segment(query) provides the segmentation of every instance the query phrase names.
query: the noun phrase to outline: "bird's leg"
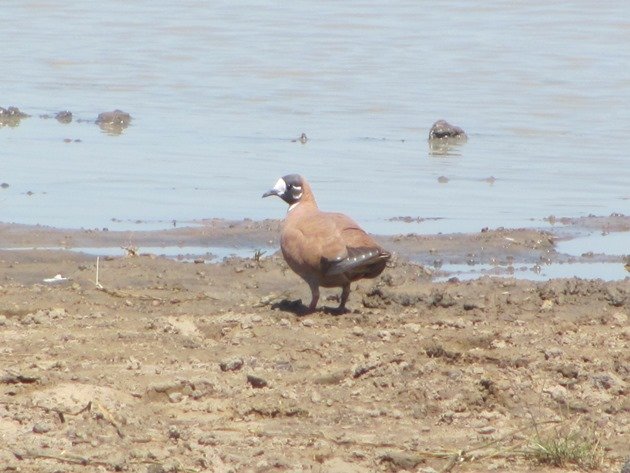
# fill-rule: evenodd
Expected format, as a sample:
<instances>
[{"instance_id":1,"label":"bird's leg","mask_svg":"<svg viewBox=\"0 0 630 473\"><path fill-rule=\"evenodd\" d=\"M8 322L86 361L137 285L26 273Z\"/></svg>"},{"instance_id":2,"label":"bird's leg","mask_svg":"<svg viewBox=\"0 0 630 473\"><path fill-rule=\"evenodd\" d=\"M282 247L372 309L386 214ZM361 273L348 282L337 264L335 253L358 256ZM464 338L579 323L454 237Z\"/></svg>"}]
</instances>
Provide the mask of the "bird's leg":
<instances>
[{"instance_id":1,"label":"bird's leg","mask_svg":"<svg viewBox=\"0 0 630 473\"><path fill-rule=\"evenodd\" d=\"M308 312L314 312L316 308L319 298L320 294L319 290L319 286L317 282L309 282L309 286L311 291L312 297L310 304L308 308Z\"/></svg>"},{"instance_id":2,"label":"bird's leg","mask_svg":"<svg viewBox=\"0 0 630 473\"><path fill-rule=\"evenodd\" d=\"M339 308L337 309L341 312L345 312L347 310L346 309L345 305L349 297L350 291L350 283L346 283L343 287L342 290Z\"/></svg>"}]
</instances>

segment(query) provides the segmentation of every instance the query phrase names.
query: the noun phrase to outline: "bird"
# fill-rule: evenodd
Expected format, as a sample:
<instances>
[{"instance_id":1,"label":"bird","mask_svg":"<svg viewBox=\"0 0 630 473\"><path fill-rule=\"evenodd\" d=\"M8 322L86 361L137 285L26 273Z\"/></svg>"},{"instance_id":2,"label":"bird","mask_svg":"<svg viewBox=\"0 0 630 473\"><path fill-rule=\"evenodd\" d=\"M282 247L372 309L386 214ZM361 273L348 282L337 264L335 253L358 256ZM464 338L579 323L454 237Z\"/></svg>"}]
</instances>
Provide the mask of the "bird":
<instances>
[{"instance_id":1,"label":"bird","mask_svg":"<svg viewBox=\"0 0 630 473\"><path fill-rule=\"evenodd\" d=\"M273 188L263 194L263 198L274 195L279 197L289 205L283 224L281 234L281 251L288 266L309 285L312 298L307 310L309 314L316 310L320 294L319 287L342 287L338 310L341 314L346 312L346 305L350 292L350 283L365 278L375 278L382 273L392 255L385 250L352 219L342 213L324 212L319 209L310 185L304 177L298 174L288 174L278 179Z\"/></svg>"}]
</instances>

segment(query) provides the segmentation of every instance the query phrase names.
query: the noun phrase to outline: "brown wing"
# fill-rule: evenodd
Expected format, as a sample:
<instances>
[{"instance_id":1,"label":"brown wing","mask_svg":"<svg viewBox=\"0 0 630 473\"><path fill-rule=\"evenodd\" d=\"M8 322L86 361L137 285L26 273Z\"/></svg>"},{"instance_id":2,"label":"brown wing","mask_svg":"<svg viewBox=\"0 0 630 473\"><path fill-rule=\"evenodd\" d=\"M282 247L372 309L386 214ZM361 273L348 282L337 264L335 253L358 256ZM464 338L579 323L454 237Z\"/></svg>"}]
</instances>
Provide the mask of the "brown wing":
<instances>
[{"instance_id":1,"label":"brown wing","mask_svg":"<svg viewBox=\"0 0 630 473\"><path fill-rule=\"evenodd\" d=\"M326 213L316 210L296 212L303 209L295 209L294 214L288 216L283 230L281 246L286 261L293 270L307 280L316 275L317 279L330 277L336 280L341 276L354 281L362 277L374 277L381 273L390 254L381 249L379 245L349 217L338 213Z\"/></svg>"},{"instance_id":2,"label":"brown wing","mask_svg":"<svg viewBox=\"0 0 630 473\"><path fill-rule=\"evenodd\" d=\"M332 276L343 274L351 280L355 280L364 277L374 277L381 273L391 255L385 251L362 229L350 218L345 215L337 213L328 214L330 221L334 221L340 237L340 241L345 250L335 255L329 252L332 258L326 255L322 257L321 264L322 270L325 276Z\"/></svg>"}]
</instances>

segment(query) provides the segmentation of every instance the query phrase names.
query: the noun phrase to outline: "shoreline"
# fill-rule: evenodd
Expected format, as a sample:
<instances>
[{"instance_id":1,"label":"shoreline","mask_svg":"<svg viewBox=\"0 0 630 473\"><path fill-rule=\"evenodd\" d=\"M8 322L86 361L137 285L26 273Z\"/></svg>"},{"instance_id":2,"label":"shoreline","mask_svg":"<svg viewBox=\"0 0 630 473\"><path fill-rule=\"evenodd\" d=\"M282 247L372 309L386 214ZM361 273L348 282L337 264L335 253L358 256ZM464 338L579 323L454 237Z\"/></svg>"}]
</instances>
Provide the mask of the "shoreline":
<instances>
[{"instance_id":1,"label":"shoreline","mask_svg":"<svg viewBox=\"0 0 630 473\"><path fill-rule=\"evenodd\" d=\"M576 276L589 279L621 280L630 275L623 267L630 262L630 216L612 215L607 217L549 218L552 228L514 228L481 229L478 233L426 234L410 233L394 235L375 235L377 240L402 260L422 265L428 274L437 280L455 277L470 279L485 275L537 280ZM68 251L94 256L121 256L129 252L147 253L187 261L219 262L226 257L268 257L279 251L280 220L257 221L246 219L235 221L220 219L204 219L173 228L160 230L61 229L47 226L0 223L0 254L46 250Z\"/></svg>"}]
</instances>

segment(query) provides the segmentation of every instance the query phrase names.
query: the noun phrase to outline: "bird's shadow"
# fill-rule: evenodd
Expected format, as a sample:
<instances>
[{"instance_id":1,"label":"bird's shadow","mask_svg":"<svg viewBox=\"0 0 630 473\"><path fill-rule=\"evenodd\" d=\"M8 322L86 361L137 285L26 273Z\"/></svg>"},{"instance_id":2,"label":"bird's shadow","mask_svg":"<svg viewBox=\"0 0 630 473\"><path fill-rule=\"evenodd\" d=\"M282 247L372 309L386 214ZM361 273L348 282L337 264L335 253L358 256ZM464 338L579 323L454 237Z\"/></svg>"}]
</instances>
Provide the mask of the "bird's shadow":
<instances>
[{"instance_id":1,"label":"bird's shadow","mask_svg":"<svg viewBox=\"0 0 630 473\"><path fill-rule=\"evenodd\" d=\"M302 317L319 312L329 315L336 315L334 316L342 315L350 311L347 309L343 309L327 307L319 307L312 311L309 310L308 306L304 305L301 299L293 300L283 299L272 304L270 309L291 313L298 317Z\"/></svg>"}]
</instances>

